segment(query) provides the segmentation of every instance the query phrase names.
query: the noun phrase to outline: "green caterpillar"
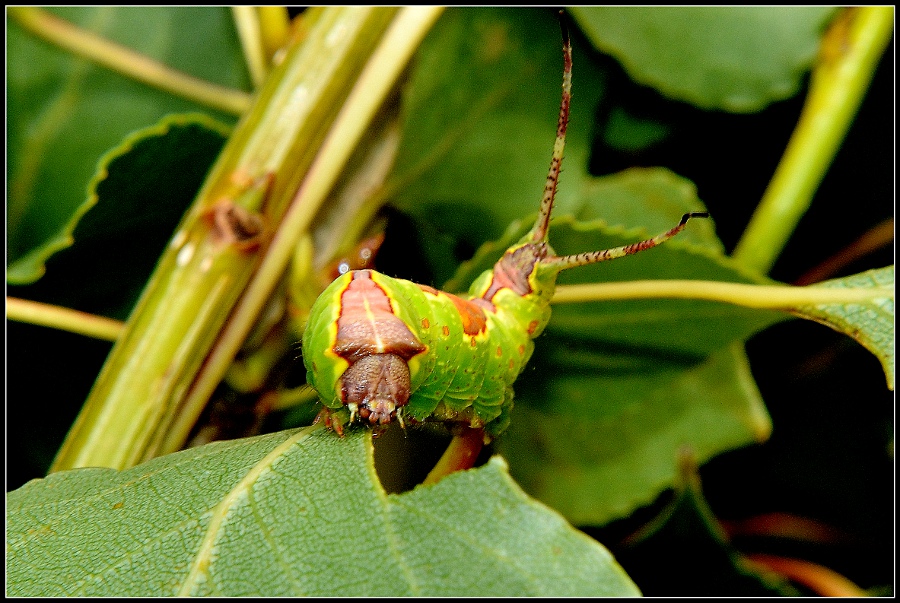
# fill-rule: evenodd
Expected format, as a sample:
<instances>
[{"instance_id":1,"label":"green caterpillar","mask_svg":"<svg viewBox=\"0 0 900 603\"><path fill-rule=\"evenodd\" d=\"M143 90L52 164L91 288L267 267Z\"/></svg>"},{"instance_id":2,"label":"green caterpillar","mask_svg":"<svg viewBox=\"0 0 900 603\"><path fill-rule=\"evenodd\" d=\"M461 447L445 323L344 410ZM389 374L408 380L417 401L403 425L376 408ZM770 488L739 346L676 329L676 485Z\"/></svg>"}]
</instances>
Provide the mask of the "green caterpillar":
<instances>
[{"instance_id":1,"label":"green caterpillar","mask_svg":"<svg viewBox=\"0 0 900 603\"><path fill-rule=\"evenodd\" d=\"M563 156L570 104L572 57L569 35L563 26L564 75L556 141L536 223L529 233L506 252L493 268L478 276L465 299L405 280L392 278L371 270L349 271L332 282L313 304L302 343L308 382L319 394L327 424L341 434L344 422L358 417L370 423L383 425L395 420L459 422L483 430L490 438L507 428L513 403L513 384L535 349L533 342L549 322L557 274L565 269L625 256L656 246L679 233L691 217L708 217L705 212L686 213L677 226L653 238L623 247L562 257L555 256L546 239Z\"/></svg>"}]
</instances>

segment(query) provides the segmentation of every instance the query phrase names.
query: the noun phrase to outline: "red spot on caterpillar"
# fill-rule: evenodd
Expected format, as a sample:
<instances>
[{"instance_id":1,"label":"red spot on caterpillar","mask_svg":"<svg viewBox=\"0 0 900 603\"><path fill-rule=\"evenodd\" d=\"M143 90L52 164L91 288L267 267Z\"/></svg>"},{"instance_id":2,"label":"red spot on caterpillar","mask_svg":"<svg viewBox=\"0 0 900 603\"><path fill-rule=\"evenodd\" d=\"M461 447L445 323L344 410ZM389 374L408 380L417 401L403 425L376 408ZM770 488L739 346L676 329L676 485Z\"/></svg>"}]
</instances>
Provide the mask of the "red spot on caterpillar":
<instances>
[{"instance_id":1,"label":"red spot on caterpillar","mask_svg":"<svg viewBox=\"0 0 900 603\"><path fill-rule=\"evenodd\" d=\"M371 277L371 270L353 271L353 276L340 298L340 314L337 321L337 335L333 349L336 354L352 363L366 356L385 353L394 354L405 360L425 351L426 347L420 342L401 319L393 314L389 296Z\"/></svg>"},{"instance_id":2,"label":"red spot on caterpillar","mask_svg":"<svg viewBox=\"0 0 900 603\"><path fill-rule=\"evenodd\" d=\"M476 347L477 345L476 337L472 336L474 337L471 337L471 347Z\"/></svg>"},{"instance_id":3,"label":"red spot on caterpillar","mask_svg":"<svg viewBox=\"0 0 900 603\"><path fill-rule=\"evenodd\" d=\"M518 348L518 352L520 356L524 355L525 349L524 345L519 345Z\"/></svg>"},{"instance_id":4,"label":"red spot on caterpillar","mask_svg":"<svg viewBox=\"0 0 900 603\"><path fill-rule=\"evenodd\" d=\"M427 318L423 318L421 322L423 328L426 329L430 328L430 323L428 319Z\"/></svg>"},{"instance_id":5,"label":"red spot on caterpillar","mask_svg":"<svg viewBox=\"0 0 900 603\"><path fill-rule=\"evenodd\" d=\"M446 325L445 324L442 328L442 332L445 337L448 337L450 334L450 330L448 326Z\"/></svg>"},{"instance_id":6,"label":"red spot on caterpillar","mask_svg":"<svg viewBox=\"0 0 900 603\"><path fill-rule=\"evenodd\" d=\"M498 357L502 357L502 347L500 346L498 346L496 352L496 353Z\"/></svg>"},{"instance_id":7,"label":"red spot on caterpillar","mask_svg":"<svg viewBox=\"0 0 900 603\"><path fill-rule=\"evenodd\" d=\"M514 363L512 359L510 359L509 362L509 369L512 370L513 370L514 366Z\"/></svg>"},{"instance_id":8,"label":"red spot on caterpillar","mask_svg":"<svg viewBox=\"0 0 900 603\"><path fill-rule=\"evenodd\" d=\"M539 322L535 320L534 320L529 323L527 330L529 336L533 335L537 328L539 324Z\"/></svg>"}]
</instances>

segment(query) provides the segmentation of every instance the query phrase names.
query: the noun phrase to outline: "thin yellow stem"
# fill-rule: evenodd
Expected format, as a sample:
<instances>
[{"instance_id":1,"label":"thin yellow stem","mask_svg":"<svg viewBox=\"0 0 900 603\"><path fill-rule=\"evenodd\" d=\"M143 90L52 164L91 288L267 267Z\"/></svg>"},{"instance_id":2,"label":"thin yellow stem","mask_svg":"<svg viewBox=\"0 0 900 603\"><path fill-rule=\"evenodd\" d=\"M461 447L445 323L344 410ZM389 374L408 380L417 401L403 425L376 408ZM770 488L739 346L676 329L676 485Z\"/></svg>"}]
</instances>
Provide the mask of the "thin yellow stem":
<instances>
[{"instance_id":1,"label":"thin yellow stem","mask_svg":"<svg viewBox=\"0 0 900 603\"><path fill-rule=\"evenodd\" d=\"M67 308L13 297L6 297L7 319L42 326L63 330L99 339L110 341L116 341L124 330L124 322Z\"/></svg>"},{"instance_id":2,"label":"thin yellow stem","mask_svg":"<svg viewBox=\"0 0 900 603\"><path fill-rule=\"evenodd\" d=\"M847 8L832 24L822 43L819 61L813 71L809 93L800 119L777 169L733 255L747 265L764 273L769 271L807 209L853 119L875 70L876 65L891 37L893 26L893 6Z\"/></svg>"},{"instance_id":3,"label":"thin yellow stem","mask_svg":"<svg viewBox=\"0 0 900 603\"><path fill-rule=\"evenodd\" d=\"M261 35L259 17L256 8L251 6L232 6L232 13L250 76L255 88L259 87L265 79L268 72L268 58L266 57Z\"/></svg>"},{"instance_id":4,"label":"thin yellow stem","mask_svg":"<svg viewBox=\"0 0 900 603\"><path fill-rule=\"evenodd\" d=\"M267 58L270 62L277 51L286 45L289 37L290 29L290 21L287 8L280 6L261 6L255 8L258 12L262 42L264 46Z\"/></svg>"},{"instance_id":5,"label":"thin yellow stem","mask_svg":"<svg viewBox=\"0 0 900 603\"><path fill-rule=\"evenodd\" d=\"M249 108L251 96L245 92L213 84L176 70L123 46L119 45L78 27L44 10L31 7L8 8L8 15L29 32L60 47L131 78L201 104L229 113L241 115Z\"/></svg>"},{"instance_id":6,"label":"thin yellow stem","mask_svg":"<svg viewBox=\"0 0 900 603\"><path fill-rule=\"evenodd\" d=\"M637 299L688 299L714 301L747 307L763 309L787 309L803 306L828 304L865 303L875 300L894 297L894 289L890 287L842 288L776 286L766 286L710 281L678 280L654 280L610 283L558 286L552 303L567 303Z\"/></svg>"}]
</instances>

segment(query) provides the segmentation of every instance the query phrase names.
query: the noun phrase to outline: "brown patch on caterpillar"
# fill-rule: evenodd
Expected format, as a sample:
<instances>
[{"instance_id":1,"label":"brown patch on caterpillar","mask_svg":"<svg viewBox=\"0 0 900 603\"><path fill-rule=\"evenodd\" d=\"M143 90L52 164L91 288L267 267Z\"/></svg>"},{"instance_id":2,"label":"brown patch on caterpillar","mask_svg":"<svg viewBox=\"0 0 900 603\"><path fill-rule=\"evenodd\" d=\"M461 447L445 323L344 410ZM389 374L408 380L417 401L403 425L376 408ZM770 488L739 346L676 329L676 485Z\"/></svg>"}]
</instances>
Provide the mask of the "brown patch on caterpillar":
<instances>
[{"instance_id":1,"label":"brown patch on caterpillar","mask_svg":"<svg viewBox=\"0 0 900 603\"><path fill-rule=\"evenodd\" d=\"M463 330L465 334L474 336L485 333L487 326L484 311L479 307L453 295L447 294L455 306L462 320Z\"/></svg>"},{"instance_id":2,"label":"brown patch on caterpillar","mask_svg":"<svg viewBox=\"0 0 900 603\"><path fill-rule=\"evenodd\" d=\"M539 243L528 243L512 251L506 252L497 263L494 268L490 284L481 298L491 303L494 296L503 288L509 289L519 296L523 297L533 292L529 279L537 264L549 254L547 243L541 242Z\"/></svg>"},{"instance_id":3,"label":"brown patch on caterpillar","mask_svg":"<svg viewBox=\"0 0 900 603\"><path fill-rule=\"evenodd\" d=\"M449 293L439 291L427 285L417 284L420 289L435 296L446 297L453 303L461 319L464 334L472 336L483 334L487 329L486 317L484 311L480 306ZM449 334L447 327L444 327L445 331L445 335Z\"/></svg>"},{"instance_id":4,"label":"brown patch on caterpillar","mask_svg":"<svg viewBox=\"0 0 900 603\"><path fill-rule=\"evenodd\" d=\"M410 373L406 361L394 354L374 354L360 359L349 367L341 377L339 382L342 402L351 409L351 418L356 414L373 425L390 423L396 415L398 409L407 404L410 394Z\"/></svg>"},{"instance_id":5,"label":"brown patch on caterpillar","mask_svg":"<svg viewBox=\"0 0 900 603\"><path fill-rule=\"evenodd\" d=\"M353 364L364 357L376 354L394 354L405 361L427 350L426 346L421 343L400 318L393 314L389 296L371 277L371 270L353 271L353 276L341 296L340 303L341 310L337 322L337 334L333 348L334 353Z\"/></svg>"}]
</instances>

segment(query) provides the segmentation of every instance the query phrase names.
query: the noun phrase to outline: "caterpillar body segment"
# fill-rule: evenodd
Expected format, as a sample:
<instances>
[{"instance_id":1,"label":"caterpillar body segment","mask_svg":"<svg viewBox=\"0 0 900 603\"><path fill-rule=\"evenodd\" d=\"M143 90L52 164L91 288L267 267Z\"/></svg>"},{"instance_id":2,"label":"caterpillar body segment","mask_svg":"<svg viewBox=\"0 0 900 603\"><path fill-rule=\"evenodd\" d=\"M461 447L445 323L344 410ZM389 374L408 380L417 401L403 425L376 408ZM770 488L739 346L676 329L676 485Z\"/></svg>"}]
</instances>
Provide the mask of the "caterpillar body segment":
<instances>
[{"instance_id":1,"label":"caterpillar body segment","mask_svg":"<svg viewBox=\"0 0 900 603\"><path fill-rule=\"evenodd\" d=\"M655 247L679 233L692 217L707 217L706 212L686 213L675 227L650 239L622 247L561 257L555 255L548 242L548 229L562 163L569 112L571 84L571 44L563 25L564 77L556 139L537 220L529 233L506 251L494 267L479 275L464 298L370 270L351 271L334 280L314 303L303 339L303 355L307 368L307 381L318 391L327 423L340 433L344 422L359 418L372 424L433 420L464 424L483 431L488 438L499 435L508 425L513 402L513 384L533 353L535 339L550 321L550 304L559 272L569 268L614 259Z\"/></svg>"}]
</instances>

